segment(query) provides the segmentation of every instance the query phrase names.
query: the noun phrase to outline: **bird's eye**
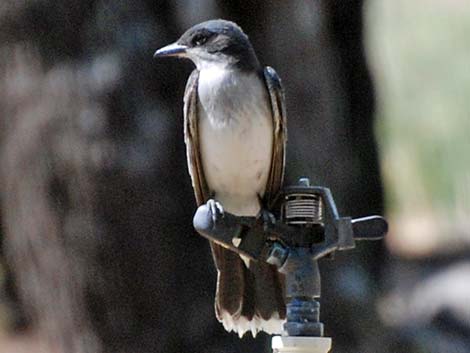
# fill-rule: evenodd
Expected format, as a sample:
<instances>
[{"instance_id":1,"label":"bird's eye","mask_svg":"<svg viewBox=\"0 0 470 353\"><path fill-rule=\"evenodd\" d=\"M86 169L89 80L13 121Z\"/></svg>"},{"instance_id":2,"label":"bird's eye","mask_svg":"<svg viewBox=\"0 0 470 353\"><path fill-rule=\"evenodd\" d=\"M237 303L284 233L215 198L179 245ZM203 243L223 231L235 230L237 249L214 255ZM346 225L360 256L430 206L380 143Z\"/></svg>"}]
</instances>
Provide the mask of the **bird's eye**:
<instances>
[{"instance_id":1,"label":"bird's eye","mask_svg":"<svg viewBox=\"0 0 470 353\"><path fill-rule=\"evenodd\" d=\"M204 44L208 39L208 37L202 34L197 34L199 35L194 36L192 40L192 44L195 46L200 46Z\"/></svg>"}]
</instances>

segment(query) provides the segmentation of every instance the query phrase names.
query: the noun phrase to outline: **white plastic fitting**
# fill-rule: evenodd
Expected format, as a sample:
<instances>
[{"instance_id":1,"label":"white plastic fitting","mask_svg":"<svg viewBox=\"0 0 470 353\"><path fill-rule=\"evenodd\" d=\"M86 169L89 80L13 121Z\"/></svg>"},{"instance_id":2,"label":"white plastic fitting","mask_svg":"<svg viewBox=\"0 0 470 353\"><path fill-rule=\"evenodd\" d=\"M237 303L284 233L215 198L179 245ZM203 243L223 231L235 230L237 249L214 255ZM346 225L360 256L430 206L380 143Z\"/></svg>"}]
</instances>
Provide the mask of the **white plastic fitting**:
<instances>
[{"instance_id":1,"label":"white plastic fitting","mask_svg":"<svg viewBox=\"0 0 470 353\"><path fill-rule=\"evenodd\" d=\"M328 353L331 347L331 338L327 337L305 337L283 336L274 336L272 339L272 345L273 353Z\"/></svg>"}]
</instances>

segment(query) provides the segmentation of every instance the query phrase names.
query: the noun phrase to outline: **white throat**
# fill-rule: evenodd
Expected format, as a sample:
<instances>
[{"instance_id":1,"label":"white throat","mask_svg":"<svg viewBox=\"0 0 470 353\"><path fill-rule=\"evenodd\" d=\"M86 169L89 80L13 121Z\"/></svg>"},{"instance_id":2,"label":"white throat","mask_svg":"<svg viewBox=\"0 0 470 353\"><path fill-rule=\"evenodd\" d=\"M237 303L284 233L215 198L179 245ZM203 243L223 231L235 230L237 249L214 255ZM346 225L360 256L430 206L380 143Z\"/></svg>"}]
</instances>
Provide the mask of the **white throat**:
<instances>
[{"instance_id":1,"label":"white throat","mask_svg":"<svg viewBox=\"0 0 470 353\"><path fill-rule=\"evenodd\" d=\"M215 93L216 95L222 92L230 87L236 86L239 80L239 75L244 75L237 70L230 67L216 64L204 66L200 71L199 80L199 94L205 95L205 91L209 91L213 94Z\"/></svg>"}]
</instances>

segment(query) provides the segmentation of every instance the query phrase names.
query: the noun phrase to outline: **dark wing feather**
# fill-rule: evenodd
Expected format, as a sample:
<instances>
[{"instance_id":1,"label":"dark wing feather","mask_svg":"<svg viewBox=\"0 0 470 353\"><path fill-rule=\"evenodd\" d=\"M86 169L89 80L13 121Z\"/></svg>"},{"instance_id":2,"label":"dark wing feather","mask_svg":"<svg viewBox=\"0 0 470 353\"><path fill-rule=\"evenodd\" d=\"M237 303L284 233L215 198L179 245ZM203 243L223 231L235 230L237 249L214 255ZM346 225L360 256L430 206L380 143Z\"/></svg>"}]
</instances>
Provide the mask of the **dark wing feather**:
<instances>
[{"instance_id":1,"label":"dark wing feather","mask_svg":"<svg viewBox=\"0 0 470 353\"><path fill-rule=\"evenodd\" d=\"M210 196L210 192L205 179L200 153L200 148L198 128L198 115L197 88L199 75L199 71L194 70L190 76L187 83L184 96L184 132L186 147L188 168L191 178L197 204L199 206L207 201Z\"/></svg>"},{"instance_id":2,"label":"dark wing feather","mask_svg":"<svg viewBox=\"0 0 470 353\"><path fill-rule=\"evenodd\" d=\"M276 197L283 184L285 161L285 155L287 138L286 113L284 93L279 76L277 74L274 69L270 67L266 67L263 72L271 103L274 133L273 144L273 150L270 173L268 179L264 197L264 203L268 208L272 207Z\"/></svg>"}]
</instances>

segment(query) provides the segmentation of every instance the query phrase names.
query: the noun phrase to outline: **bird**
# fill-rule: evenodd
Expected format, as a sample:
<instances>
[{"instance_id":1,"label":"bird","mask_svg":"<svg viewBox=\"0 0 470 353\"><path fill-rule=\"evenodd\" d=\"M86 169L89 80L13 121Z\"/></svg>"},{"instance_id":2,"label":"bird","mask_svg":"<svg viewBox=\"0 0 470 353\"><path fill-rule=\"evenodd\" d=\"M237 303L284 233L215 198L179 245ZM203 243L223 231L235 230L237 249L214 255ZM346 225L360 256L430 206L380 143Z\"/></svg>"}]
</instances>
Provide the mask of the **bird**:
<instances>
[{"instance_id":1,"label":"bird","mask_svg":"<svg viewBox=\"0 0 470 353\"><path fill-rule=\"evenodd\" d=\"M173 57L190 59L196 67L189 77L184 94L184 132L188 167L197 204L208 204L214 216L222 216L226 211L238 216L253 216L265 218L283 184L287 135L284 91L279 77L272 67L261 67L249 38L236 23L221 18L200 23L190 28L175 42L155 51L154 58ZM284 278L273 265L245 258L211 241L211 249L217 271L217 285L215 297L215 315L227 331L234 331L241 337L247 332L251 332L254 337L260 330L272 334L281 333L286 314L284 291Z\"/></svg>"}]
</instances>

